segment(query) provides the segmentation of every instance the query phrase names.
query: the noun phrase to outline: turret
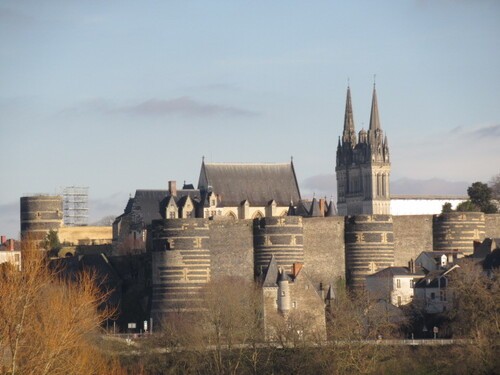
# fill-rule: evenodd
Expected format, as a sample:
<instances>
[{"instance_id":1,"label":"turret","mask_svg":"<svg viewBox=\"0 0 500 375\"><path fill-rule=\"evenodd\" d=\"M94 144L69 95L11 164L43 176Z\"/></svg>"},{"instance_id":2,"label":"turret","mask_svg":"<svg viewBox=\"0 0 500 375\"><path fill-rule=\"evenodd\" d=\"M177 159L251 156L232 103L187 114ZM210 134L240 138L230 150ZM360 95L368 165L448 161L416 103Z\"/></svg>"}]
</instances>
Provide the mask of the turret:
<instances>
[{"instance_id":1,"label":"turret","mask_svg":"<svg viewBox=\"0 0 500 375\"><path fill-rule=\"evenodd\" d=\"M290 309L291 303L289 287L289 281L285 271L281 267L278 278L278 311L283 314L287 314Z\"/></svg>"}]
</instances>

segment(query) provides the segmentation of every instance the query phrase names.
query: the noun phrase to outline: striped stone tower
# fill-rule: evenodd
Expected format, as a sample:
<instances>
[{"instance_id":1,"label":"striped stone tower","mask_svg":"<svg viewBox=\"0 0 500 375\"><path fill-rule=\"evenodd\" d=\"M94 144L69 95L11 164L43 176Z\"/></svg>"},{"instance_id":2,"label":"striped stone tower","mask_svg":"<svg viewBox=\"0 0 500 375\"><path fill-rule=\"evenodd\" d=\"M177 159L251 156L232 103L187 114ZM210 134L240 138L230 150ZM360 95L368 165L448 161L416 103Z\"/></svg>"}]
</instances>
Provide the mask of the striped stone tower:
<instances>
[{"instance_id":1,"label":"striped stone tower","mask_svg":"<svg viewBox=\"0 0 500 375\"><path fill-rule=\"evenodd\" d=\"M433 216L433 250L438 251L459 251L468 254L473 253L473 241L483 241L485 237L485 217L483 212L452 212Z\"/></svg>"},{"instance_id":2,"label":"striped stone tower","mask_svg":"<svg viewBox=\"0 0 500 375\"><path fill-rule=\"evenodd\" d=\"M356 289L364 286L366 276L374 273L380 270L394 265L394 245L393 222L391 215L358 215L345 218L346 276L348 286Z\"/></svg>"},{"instance_id":3,"label":"striped stone tower","mask_svg":"<svg viewBox=\"0 0 500 375\"><path fill-rule=\"evenodd\" d=\"M208 219L189 218L183 219L153 220L151 234L152 240L152 281L153 285L152 302L152 316L157 319L161 319L164 315L174 311L197 311L200 307L200 291L210 281L211 267L209 244L209 224Z\"/></svg>"},{"instance_id":4,"label":"striped stone tower","mask_svg":"<svg viewBox=\"0 0 500 375\"><path fill-rule=\"evenodd\" d=\"M37 195L33 196L20 197L20 212L21 238L24 240L30 240L38 242L43 241L46 237L49 230L57 230L61 227L63 220L63 203L62 196L58 195Z\"/></svg>"},{"instance_id":5,"label":"striped stone tower","mask_svg":"<svg viewBox=\"0 0 500 375\"><path fill-rule=\"evenodd\" d=\"M302 217L298 216L285 216L281 217L267 217L254 220L254 270L256 275L259 275L269 263L273 254L277 262L278 266L283 268L287 272L291 272L293 263L303 263L304 259L303 236L303 228Z\"/></svg>"}]
</instances>

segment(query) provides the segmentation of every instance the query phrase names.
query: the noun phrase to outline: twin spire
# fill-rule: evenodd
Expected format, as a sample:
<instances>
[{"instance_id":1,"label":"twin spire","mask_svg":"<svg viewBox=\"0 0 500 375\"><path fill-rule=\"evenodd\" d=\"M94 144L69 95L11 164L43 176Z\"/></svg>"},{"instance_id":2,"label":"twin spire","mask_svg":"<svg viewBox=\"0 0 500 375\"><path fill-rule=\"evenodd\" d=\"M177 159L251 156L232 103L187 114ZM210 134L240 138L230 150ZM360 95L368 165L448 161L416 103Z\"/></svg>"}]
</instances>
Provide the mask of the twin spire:
<instances>
[{"instance_id":1,"label":"twin spire","mask_svg":"<svg viewBox=\"0 0 500 375\"><path fill-rule=\"evenodd\" d=\"M353 147L356 143L356 134L354 122L352 104L350 86L347 86L347 92L346 105L344 123L344 127L342 139L343 143L350 143ZM375 84L374 83L372 98L372 102L370 118L369 129L369 133L375 135L376 130L382 131L381 130L376 90Z\"/></svg>"}]
</instances>

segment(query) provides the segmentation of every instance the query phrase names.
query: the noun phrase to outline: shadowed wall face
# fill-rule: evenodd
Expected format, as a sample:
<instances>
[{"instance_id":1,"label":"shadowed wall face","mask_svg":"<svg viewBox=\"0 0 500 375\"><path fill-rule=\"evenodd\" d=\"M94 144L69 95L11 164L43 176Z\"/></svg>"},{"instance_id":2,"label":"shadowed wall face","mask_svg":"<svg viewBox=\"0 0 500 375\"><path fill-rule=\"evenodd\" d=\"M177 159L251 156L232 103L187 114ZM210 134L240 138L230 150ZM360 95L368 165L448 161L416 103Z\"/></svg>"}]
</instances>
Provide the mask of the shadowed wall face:
<instances>
[{"instance_id":1,"label":"shadowed wall face","mask_svg":"<svg viewBox=\"0 0 500 375\"><path fill-rule=\"evenodd\" d=\"M359 288L364 286L366 276L374 273L380 270L394 265L394 242L393 223L391 215L358 215L345 218L345 235L346 257L346 280L348 285L353 288Z\"/></svg>"},{"instance_id":2,"label":"shadowed wall face","mask_svg":"<svg viewBox=\"0 0 500 375\"><path fill-rule=\"evenodd\" d=\"M153 271L152 280L153 285L152 314L156 319L161 319L161 315L179 310L188 311L196 310L199 306L200 290L210 281L211 269L211 264L209 246L210 232L208 220L204 219L171 219L167 220L154 220L152 224L152 241L153 245L152 258L152 267Z\"/></svg>"},{"instance_id":3,"label":"shadowed wall face","mask_svg":"<svg viewBox=\"0 0 500 375\"><path fill-rule=\"evenodd\" d=\"M258 275L267 267L273 254L279 266L283 268L287 272L291 272L293 263L304 263L303 228L303 219L299 216L284 216L282 217L268 217L254 220L254 247L255 251L254 260L255 274Z\"/></svg>"}]
</instances>

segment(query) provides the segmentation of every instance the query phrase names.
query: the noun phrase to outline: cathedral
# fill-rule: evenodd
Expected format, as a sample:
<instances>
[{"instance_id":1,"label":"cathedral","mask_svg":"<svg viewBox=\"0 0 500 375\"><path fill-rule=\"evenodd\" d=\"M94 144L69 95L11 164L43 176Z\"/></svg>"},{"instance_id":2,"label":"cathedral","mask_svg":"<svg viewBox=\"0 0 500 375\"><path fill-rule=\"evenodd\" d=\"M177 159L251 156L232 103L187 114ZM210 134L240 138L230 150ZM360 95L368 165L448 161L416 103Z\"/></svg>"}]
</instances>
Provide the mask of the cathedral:
<instances>
[{"instance_id":1,"label":"cathedral","mask_svg":"<svg viewBox=\"0 0 500 375\"><path fill-rule=\"evenodd\" d=\"M350 87L347 88L347 93L343 132L338 142L336 163L337 187L338 196L337 209L339 215L382 214L390 215L390 191L389 187L390 161L387 137L383 133L380 123L376 91L374 85L370 119L368 131L361 129L356 137Z\"/></svg>"}]
</instances>

